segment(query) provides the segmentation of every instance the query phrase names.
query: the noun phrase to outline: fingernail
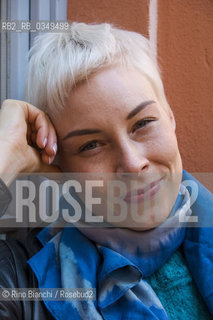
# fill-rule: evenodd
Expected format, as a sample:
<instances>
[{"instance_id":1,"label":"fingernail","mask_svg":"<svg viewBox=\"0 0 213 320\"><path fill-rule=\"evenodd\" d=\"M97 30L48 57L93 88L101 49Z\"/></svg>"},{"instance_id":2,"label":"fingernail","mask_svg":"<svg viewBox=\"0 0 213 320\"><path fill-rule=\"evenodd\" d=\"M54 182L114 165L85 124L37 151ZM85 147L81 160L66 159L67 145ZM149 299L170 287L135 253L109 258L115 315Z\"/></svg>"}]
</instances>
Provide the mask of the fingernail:
<instances>
[{"instance_id":1,"label":"fingernail","mask_svg":"<svg viewBox=\"0 0 213 320\"><path fill-rule=\"evenodd\" d=\"M56 142L53 146L53 149L55 155L57 151L57 144Z\"/></svg>"},{"instance_id":2,"label":"fingernail","mask_svg":"<svg viewBox=\"0 0 213 320\"><path fill-rule=\"evenodd\" d=\"M54 158L54 155L53 157L49 157L48 160L49 165L53 162Z\"/></svg>"},{"instance_id":3,"label":"fingernail","mask_svg":"<svg viewBox=\"0 0 213 320\"><path fill-rule=\"evenodd\" d=\"M45 138L43 144L44 149L45 148L47 143L47 138Z\"/></svg>"}]
</instances>

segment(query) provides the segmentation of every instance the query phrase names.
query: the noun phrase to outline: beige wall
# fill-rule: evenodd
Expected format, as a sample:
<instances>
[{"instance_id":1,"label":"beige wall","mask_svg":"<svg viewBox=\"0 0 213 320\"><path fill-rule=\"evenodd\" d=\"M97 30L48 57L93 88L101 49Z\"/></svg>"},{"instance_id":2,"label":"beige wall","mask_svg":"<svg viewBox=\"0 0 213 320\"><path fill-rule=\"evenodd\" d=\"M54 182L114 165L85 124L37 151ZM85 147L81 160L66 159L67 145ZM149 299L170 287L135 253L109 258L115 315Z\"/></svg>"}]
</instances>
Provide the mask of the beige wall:
<instances>
[{"instance_id":1,"label":"beige wall","mask_svg":"<svg viewBox=\"0 0 213 320\"><path fill-rule=\"evenodd\" d=\"M177 125L177 134L184 167L188 172L213 172L213 40L213 0L207 0L106 0L68 0L68 19L73 21L88 22L110 22L122 27L148 35L150 30L152 37L153 46L156 45L158 60L162 70L162 74L167 96L170 104L175 114Z\"/></svg>"}]
</instances>

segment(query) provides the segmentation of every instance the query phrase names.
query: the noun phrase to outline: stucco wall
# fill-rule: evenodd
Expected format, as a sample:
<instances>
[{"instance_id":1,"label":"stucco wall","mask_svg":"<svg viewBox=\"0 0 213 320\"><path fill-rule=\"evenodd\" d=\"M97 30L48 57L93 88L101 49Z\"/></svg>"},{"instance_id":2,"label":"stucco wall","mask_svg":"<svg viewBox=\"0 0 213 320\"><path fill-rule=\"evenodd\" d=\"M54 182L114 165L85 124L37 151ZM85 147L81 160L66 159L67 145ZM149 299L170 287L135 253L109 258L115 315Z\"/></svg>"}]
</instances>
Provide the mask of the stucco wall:
<instances>
[{"instance_id":1,"label":"stucco wall","mask_svg":"<svg viewBox=\"0 0 213 320\"><path fill-rule=\"evenodd\" d=\"M121 27L143 33L148 36L148 27L149 21L148 17L149 5L149 0L141 0L143 1L135 0L76 0L68 0L68 19L73 21L84 22L95 22L99 23L104 22L108 22L113 23Z\"/></svg>"},{"instance_id":2,"label":"stucco wall","mask_svg":"<svg viewBox=\"0 0 213 320\"><path fill-rule=\"evenodd\" d=\"M158 2L158 58L162 67L164 83L168 99L175 113L177 124L177 133L179 140L179 145L183 159L184 167L191 172L213 172L213 0L164 0Z\"/></svg>"},{"instance_id":3,"label":"stucco wall","mask_svg":"<svg viewBox=\"0 0 213 320\"><path fill-rule=\"evenodd\" d=\"M213 172L213 52L213 0L112 0L68 0L68 19L73 21L90 22L110 22L122 27L148 35L150 30L156 32L156 38L157 56L161 67L163 79L168 99L176 117L178 141L185 169L191 172ZM156 5L157 13L150 7L150 3Z\"/></svg>"}]
</instances>

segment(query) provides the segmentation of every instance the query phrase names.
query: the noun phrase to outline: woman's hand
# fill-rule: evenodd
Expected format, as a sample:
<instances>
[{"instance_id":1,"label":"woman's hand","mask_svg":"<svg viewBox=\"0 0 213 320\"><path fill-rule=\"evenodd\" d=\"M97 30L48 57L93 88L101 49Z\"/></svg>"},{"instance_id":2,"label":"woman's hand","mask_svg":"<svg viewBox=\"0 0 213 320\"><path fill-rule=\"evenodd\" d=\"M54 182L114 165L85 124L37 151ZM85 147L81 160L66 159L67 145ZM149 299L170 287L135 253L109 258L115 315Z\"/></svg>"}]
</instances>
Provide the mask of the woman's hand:
<instances>
[{"instance_id":1,"label":"woman's hand","mask_svg":"<svg viewBox=\"0 0 213 320\"><path fill-rule=\"evenodd\" d=\"M20 173L45 172L60 172L58 167L50 165L53 161L57 151L57 139L55 130L48 116L42 111L27 102L15 100L5 100L2 105L0 112L0 151L1 155L0 160L0 176L5 182L7 184L11 183L16 176Z\"/></svg>"}]
</instances>

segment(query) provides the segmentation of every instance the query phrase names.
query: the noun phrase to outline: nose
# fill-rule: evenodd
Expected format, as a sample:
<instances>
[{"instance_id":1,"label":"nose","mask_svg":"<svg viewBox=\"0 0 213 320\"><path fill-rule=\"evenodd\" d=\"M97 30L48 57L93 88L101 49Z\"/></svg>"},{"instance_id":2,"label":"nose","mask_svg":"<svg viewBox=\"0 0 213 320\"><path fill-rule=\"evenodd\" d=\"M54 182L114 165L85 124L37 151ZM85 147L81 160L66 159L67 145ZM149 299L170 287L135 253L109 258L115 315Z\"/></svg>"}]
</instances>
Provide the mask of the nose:
<instances>
[{"instance_id":1,"label":"nose","mask_svg":"<svg viewBox=\"0 0 213 320\"><path fill-rule=\"evenodd\" d=\"M146 155L146 151L145 148L142 143L136 142L129 139L129 140L122 144L117 150L117 162L116 171L117 177L121 178L127 175L132 174L138 177L139 176L148 169L149 165L149 161Z\"/></svg>"}]
</instances>

